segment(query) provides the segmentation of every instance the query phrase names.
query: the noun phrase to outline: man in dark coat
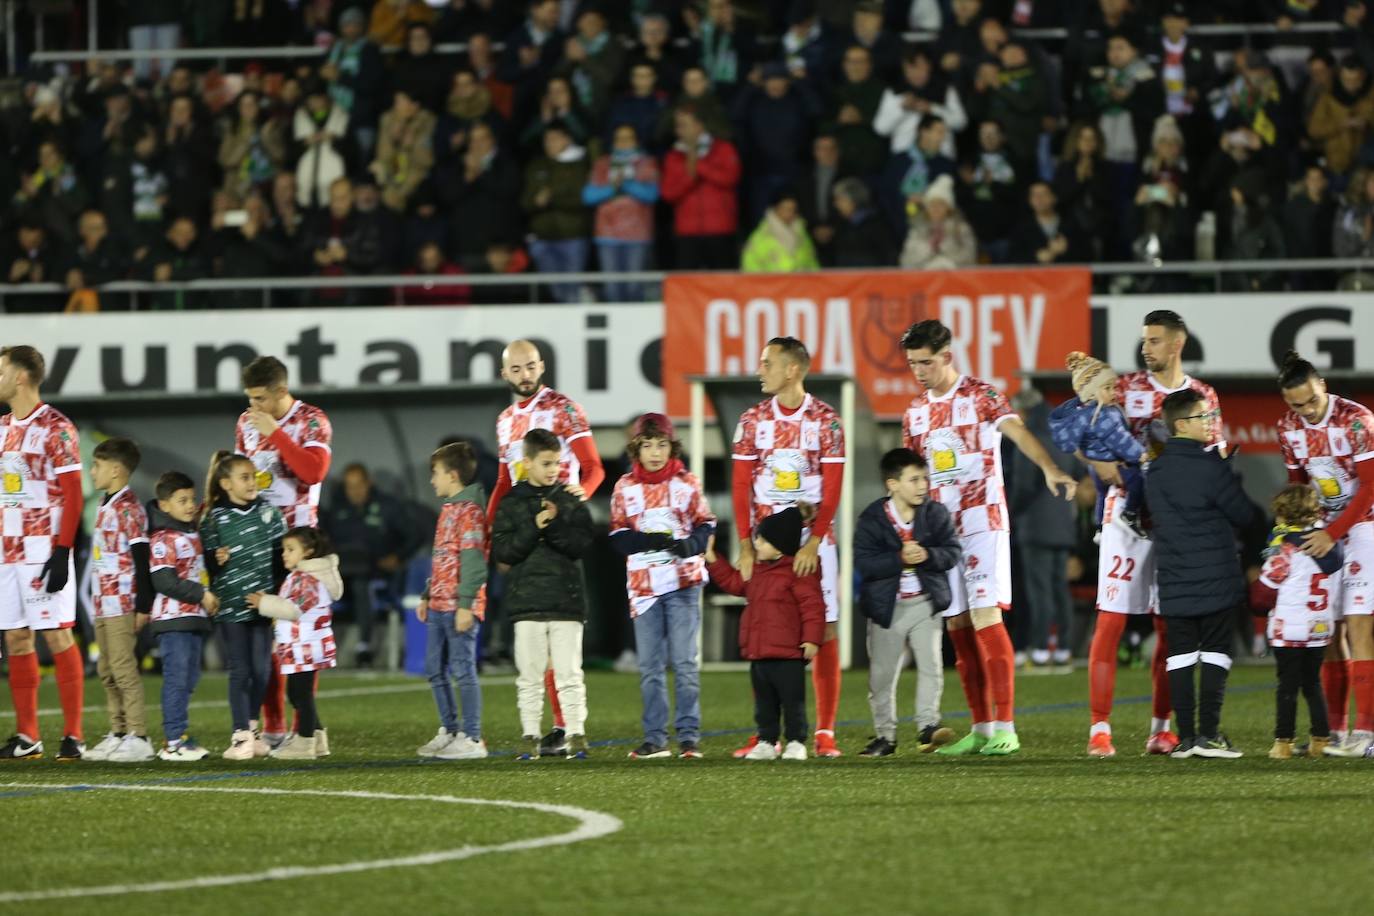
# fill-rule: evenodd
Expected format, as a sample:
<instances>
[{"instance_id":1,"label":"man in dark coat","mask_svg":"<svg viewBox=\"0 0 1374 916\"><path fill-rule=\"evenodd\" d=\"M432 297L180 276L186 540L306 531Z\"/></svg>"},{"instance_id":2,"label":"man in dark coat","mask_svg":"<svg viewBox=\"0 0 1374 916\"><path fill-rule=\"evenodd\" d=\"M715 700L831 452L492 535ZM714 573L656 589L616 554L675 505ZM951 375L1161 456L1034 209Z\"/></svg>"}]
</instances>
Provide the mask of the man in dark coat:
<instances>
[{"instance_id":1,"label":"man in dark coat","mask_svg":"<svg viewBox=\"0 0 1374 916\"><path fill-rule=\"evenodd\" d=\"M1166 623L1169 653L1167 665L1180 742L1172 757L1240 757L1219 729L1226 682L1230 666L1231 623L1237 606L1244 600L1246 585L1237 551L1234 530L1250 523L1254 510L1228 462L1206 447L1214 418L1199 392L1187 387L1164 398L1163 417L1170 436L1160 457L1153 462L1146 480L1147 499L1154 523L1159 611ZM1200 723L1195 722L1194 672L1201 666Z\"/></svg>"}]
</instances>

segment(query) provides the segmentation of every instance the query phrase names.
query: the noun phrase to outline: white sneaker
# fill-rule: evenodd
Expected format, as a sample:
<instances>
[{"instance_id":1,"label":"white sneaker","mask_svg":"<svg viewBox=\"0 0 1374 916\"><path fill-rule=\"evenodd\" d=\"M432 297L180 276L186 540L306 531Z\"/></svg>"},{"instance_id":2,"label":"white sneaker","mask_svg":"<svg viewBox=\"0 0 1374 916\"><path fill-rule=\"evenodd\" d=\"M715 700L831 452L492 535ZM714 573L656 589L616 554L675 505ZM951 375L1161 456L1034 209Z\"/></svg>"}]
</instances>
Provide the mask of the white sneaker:
<instances>
[{"instance_id":1,"label":"white sneaker","mask_svg":"<svg viewBox=\"0 0 1374 916\"><path fill-rule=\"evenodd\" d=\"M806 760L808 756L806 745L804 743L796 741L789 741L781 755L781 759L791 761L802 760Z\"/></svg>"},{"instance_id":2,"label":"white sneaker","mask_svg":"<svg viewBox=\"0 0 1374 916\"><path fill-rule=\"evenodd\" d=\"M639 669L636 652L632 649L626 647L613 663L613 671L620 673L638 673Z\"/></svg>"},{"instance_id":3,"label":"white sneaker","mask_svg":"<svg viewBox=\"0 0 1374 916\"><path fill-rule=\"evenodd\" d=\"M310 760L317 759L316 744L316 736L303 737L298 734L292 733L285 738L278 746L269 753L273 759L302 760Z\"/></svg>"},{"instance_id":4,"label":"white sneaker","mask_svg":"<svg viewBox=\"0 0 1374 916\"><path fill-rule=\"evenodd\" d=\"M488 756L488 750L485 742L479 739L473 739L461 733L456 736L443 748L434 755L435 759L450 760L460 760L483 759Z\"/></svg>"},{"instance_id":5,"label":"white sneaker","mask_svg":"<svg viewBox=\"0 0 1374 916\"><path fill-rule=\"evenodd\" d=\"M327 730L322 727L315 730L315 743L316 757L323 758L330 756L330 751L328 741Z\"/></svg>"},{"instance_id":6,"label":"white sneaker","mask_svg":"<svg viewBox=\"0 0 1374 916\"><path fill-rule=\"evenodd\" d=\"M142 737L130 734L125 737L117 749L110 753L106 759L110 762L125 763L134 763L150 761L156 756L156 751L146 737Z\"/></svg>"},{"instance_id":7,"label":"white sneaker","mask_svg":"<svg viewBox=\"0 0 1374 916\"><path fill-rule=\"evenodd\" d=\"M94 761L106 761L112 753L120 747L124 738L108 732L101 741L93 747L87 749L83 755L84 759Z\"/></svg>"},{"instance_id":8,"label":"white sneaker","mask_svg":"<svg viewBox=\"0 0 1374 916\"><path fill-rule=\"evenodd\" d=\"M1374 735L1368 732L1358 731L1351 733L1347 740L1338 745L1334 744L1329 745L1323 750L1326 756L1356 758L1367 756L1374 742Z\"/></svg>"},{"instance_id":9,"label":"white sneaker","mask_svg":"<svg viewBox=\"0 0 1374 916\"><path fill-rule=\"evenodd\" d=\"M416 754L422 757L434 757L458 737L462 736L462 732L448 732L446 728L440 727L433 739L418 748Z\"/></svg>"},{"instance_id":10,"label":"white sneaker","mask_svg":"<svg viewBox=\"0 0 1374 916\"><path fill-rule=\"evenodd\" d=\"M233 732L231 739L231 744L222 754L222 759L241 761L254 759L254 733L247 730Z\"/></svg>"},{"instance_id":11,"label":"white sneaker","mask_svg":"<svg viewBox=\"0 0 1374 916\"><path fill-rule=\"evenodd\" d=\"M270 756L275 745L270 744L258 733L254 730L252 744L252 752L254 757L263 758ZM287 736L283 736L282 739L277 741L276 746L279 746L285 742Z\"/></svg>"},{"instance_id":12,"label":"white sneaker","mask_svg":"<svg viewBox=\"0 0 1374 916\"><path fill-rule=\"evenodd\" d=\"M760 740L744 757L745 760L753 760L770 761L778 759L778 749L775 743ZM805 749L803 746L803 754Z\"/></svg>"},{"instance_id":13,"label":"white sneaker","mask_svg":"<svg viewBox=\"0 0 1374 916\"><path fill-rule=\"evenodd\" d=\"M208 750L201 746L192 738L183 737L174 744L170 743L163 747L157 755L160 760L172 762L190 762L202 760L209 755Z\"/></svg>"}]
</instances>

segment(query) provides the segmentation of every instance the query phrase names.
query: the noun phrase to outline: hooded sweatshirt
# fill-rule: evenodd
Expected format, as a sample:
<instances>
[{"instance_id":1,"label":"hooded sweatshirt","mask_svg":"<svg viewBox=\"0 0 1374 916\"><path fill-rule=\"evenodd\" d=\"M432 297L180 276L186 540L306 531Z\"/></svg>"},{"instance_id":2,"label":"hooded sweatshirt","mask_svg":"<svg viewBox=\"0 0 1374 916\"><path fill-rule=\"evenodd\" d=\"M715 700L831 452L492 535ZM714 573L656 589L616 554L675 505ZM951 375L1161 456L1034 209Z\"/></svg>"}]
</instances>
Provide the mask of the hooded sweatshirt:
<instances>
[{"instance_id":1,"label":"hooded sweatshirt","mask_svg":"<svg viewBox=\"0 0 1374 916\"><path fill-rule=\"evenodd\" d=\"M156 635L166 632L194 632L207 633L211 630L210 618L201 603L208 588L210 577L204 562L200 536L192 523L178 522L158 508L156 501L151 501L146 505L150 535L150 568L154 597L151 615L152 632Z\"/></svg>"},{"instance_id":2,"label":"hooded sweatshirt","mask_svg":"<svg viewBox=\"0 0 1374 916\"><path fill-rule=\"evenodd\" d=\"M343 595L342 579L338 570L339 561L336 553L304 560L287 577L277 595L264 595L258 610L264 616L275 618L274 652L282 674L287 675L335 667L336 648L332 627L332 604Z\"/></svg>"},{"instance_id":3,"label":"hooded sweatshirt","mask_svg":"<svg viewBox=\"0 0 1374 916\"><path fill-rule=\"evenodd\" d=\"M487 559L489 548L486 526L485 495L480 483L473 482L444 501L437 523L432 555L432 573L424 595L430 611L453 612L460 608L472 610L478 619L483 619L486 602Z\"/></svg>"}]
</instances>

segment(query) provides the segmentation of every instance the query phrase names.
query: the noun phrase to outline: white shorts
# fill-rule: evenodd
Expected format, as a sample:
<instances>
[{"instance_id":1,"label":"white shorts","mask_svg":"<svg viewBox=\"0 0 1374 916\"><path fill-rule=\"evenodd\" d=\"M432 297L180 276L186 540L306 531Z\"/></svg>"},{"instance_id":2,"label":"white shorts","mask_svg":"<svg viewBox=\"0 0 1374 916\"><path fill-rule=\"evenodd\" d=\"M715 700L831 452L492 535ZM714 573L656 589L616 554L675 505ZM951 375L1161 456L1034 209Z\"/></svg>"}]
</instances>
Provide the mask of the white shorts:
<instances>
[{"instance_id":1,"label":"white shorts","mask_svg":"<svg viewBox=\"0 0 1374 916\"><path fill-rule=\"evenodd\" d=\"M984 531L961 537L963 554L960 563L948 572L951 589L951 603L941 616L951 619L973 608L998 606L1005 610L1010 609L1012 596L1011 579L1010 533L1006 531Z\"/></svg>"},{"instance_id":2,"label":"white shorts","mask_svg":"<svg viewBox=\"0 0 1374 916\"><path fill-rule=\"evenodd\" d=\"M13 630L20 629L45 630L74 627L75 622L76 600L76 578L73 572L74 561L69 557L69 571L67 583L60 592L48 594L40 577L43 564L0 564L0 630Z\"/></svg>"},{"instance_id":3,"label":"white shorts","mask_svg":"<svg viewBox=\"0 0 1374 916\"><path fill-rule=\"evenodd\" d=\"M1104 523L1100 531L1097 597L1097 610L1134 615L1155 613L1157 609L1156 571L1153 542L1133 535L1114 524ZM1114 488L1109 493L1103 519L1111 519L1114 500L1124 499L1124 495Z\"/></svg>"},{"instance_id":4,"label":"white shorts","mask_svg":"<svg viewBox=\"0 0 1374 916\"><path fill-rule=\"evenodd\" d=\"M1344 553L1344 566L1342 571L1339 600L1334 602L1335 619L1340 620L1347 616L1364 616L1374 614L1374 522L1362 522L1353 526L1340 542Z\"/></svg>"}]
</instances>

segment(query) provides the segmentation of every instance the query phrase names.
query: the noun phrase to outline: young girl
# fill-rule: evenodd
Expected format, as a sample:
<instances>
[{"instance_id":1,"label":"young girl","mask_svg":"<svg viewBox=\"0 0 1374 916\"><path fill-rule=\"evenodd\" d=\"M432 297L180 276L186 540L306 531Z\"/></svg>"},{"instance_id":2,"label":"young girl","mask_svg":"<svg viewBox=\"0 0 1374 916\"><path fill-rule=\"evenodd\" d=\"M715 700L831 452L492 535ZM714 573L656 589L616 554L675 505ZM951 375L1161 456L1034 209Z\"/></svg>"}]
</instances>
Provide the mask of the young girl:
<instances>
[{"instance_id":1,"label":"young girl","mask_svg":"<svg viewBox=\"0 0 1374 916\"><path fill-rule=\"evenodd\" d=\"M314 693L319 670L335 666L336 647L331 624L331 605L343 595L342 581L338 570L339 560L326 536L315 528L297 527L288 532L281 542L282 561L288 574L276 596L259 591L248 596L247 602L263 616L275 619L275 649L281 672L287 679L287 694L297 714L297 728L281 746L271 751L271 757L285 759L313 759L327 755L323 728L316 709Z\"/></svg>"},{"instance_id":2,"label":"young girl","mask_svg":"<svg viewBox=\"0 0 1374 916\"><path fill-rule=\"evenodd\" d=\"M778 759L779 713L784 717L787 744L780 757L785 760L806 760L807 725L805 664L816 655L825 635L825 607L818 573L799 577L793 570L792 559L800 548L802 530L808 522L800 508L813 509L805 503L768 516L756 526L752 539L757 561L747 583L729 561L715 555L713 534L709 540L706 555L710 577L727 593L745 597L748 603L740 624L739 642L742 656L751 662L750 670L755 699L755 721L759 740L743 759L754 760Z\"/></svg>"},{"instance_id":3,"label":"young girl","mask_svg":"<svg viewBox=\"0 0 1374 916\"><path fill-rule=\"evenodd\" d=\"M667 741L669 707L666 672L671 664L676 682L676 734L681 758L700 758L699 671L696 658L701 617L700 594L707 575L701 556L716 524L697 479L684 468L671 420L662 414L649 413L636 420L627 450L632 469L617 482L611 500L611 545L627 558L627 586L639 665L644 743L628 755L632 760L672 757Z\"/></svg>"},{"instance_id":4,"label":"young girl","mask_svg":"<svg viewBox=\"0 0 1374 916\"><path fill-rule=\"evenodd\" d=\"M1257 614L1269 612L1267 635L1276 661L1278 678L1275 742L1268 755L1276 760L1294 757L1297 696L1300 690L1307 701L1312 735L1307 754L1320 758L1330 742L1329 720L1320 679L1321 666L1334 630L1333 604L1339 600L1343 554L1339 543L1326 555L1317 559L1302 552L1303 537L1315 527L1324 513L1315 489L1297 484L1284 488L1271 504L1277 519L1259 579L1251 586L1251 604Z\"/></svg>"},{"instance_id":5,"label":"young girl","mask_svg":"<svg viewBox=\"0 0 1374 916\"><path fill-rule=\"evenodd\" d=\"M279 577L275 565L279 543L287 528L280 510L259 498L256 469L248 457L221 450L212 459L206 490L208 504L199 529L211 577L211 589L221 602L215 619L223 638L229 677L229 699L233 725L232 745L222 753L225 760L247 760L268 755L269 749L258 733L257 713L265 695L271 660L271 627L248 603L249 595L273 589Z\"/></svg>"}]
</instances>

